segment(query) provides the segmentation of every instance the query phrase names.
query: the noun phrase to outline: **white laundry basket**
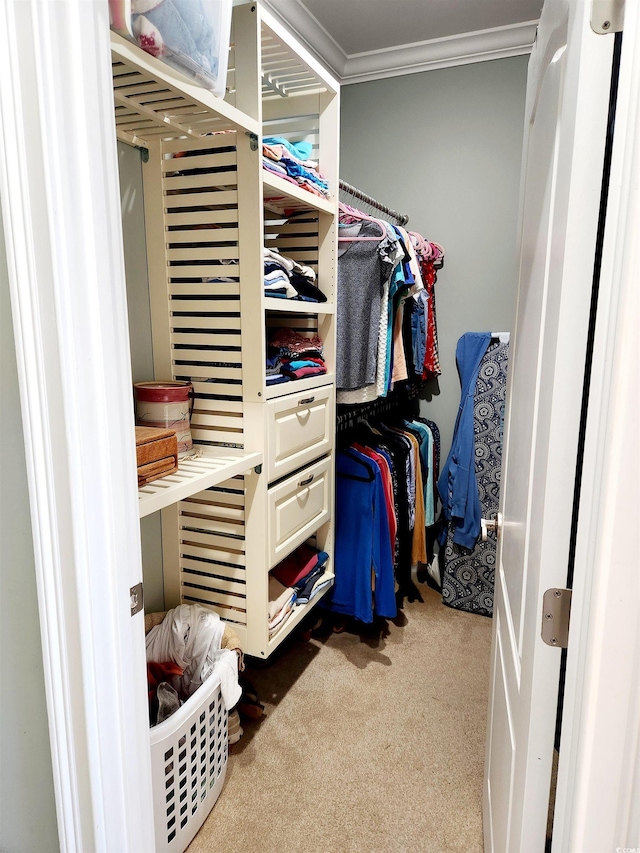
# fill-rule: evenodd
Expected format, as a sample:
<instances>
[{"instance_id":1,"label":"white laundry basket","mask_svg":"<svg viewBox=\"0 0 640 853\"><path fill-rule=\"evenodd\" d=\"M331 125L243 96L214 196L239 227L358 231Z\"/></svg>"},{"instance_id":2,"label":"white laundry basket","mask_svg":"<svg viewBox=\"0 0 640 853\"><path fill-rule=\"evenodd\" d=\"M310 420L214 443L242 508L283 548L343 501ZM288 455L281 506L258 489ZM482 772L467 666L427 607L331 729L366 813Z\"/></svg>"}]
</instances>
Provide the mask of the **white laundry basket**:
<instances>
[{"instance_id":1,"label":"white laundry basket","mask_svg":"<svg viewBox=\"0 0 640 853\"><path fill-rule=\"evenodd\" d=\"M221 696L220 681L217 675L213 674L170 718L150 729L156 852L167 851L182 853L200 828L217 800L225 779L228 756L228 734L227 711Z\"/></svg>"}]
</instances>

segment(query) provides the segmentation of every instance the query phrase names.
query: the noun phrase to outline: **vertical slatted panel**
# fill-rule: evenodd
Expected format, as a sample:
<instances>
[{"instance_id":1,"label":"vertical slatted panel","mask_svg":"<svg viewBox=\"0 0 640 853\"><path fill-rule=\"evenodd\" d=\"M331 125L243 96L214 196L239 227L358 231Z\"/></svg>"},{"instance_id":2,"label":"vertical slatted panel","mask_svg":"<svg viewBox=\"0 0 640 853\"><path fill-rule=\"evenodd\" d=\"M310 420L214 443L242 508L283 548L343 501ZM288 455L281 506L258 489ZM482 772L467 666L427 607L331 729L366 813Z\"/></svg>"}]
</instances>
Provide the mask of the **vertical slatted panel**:
<instances>
[{"instance_id":1,"label":"vertical slatted panel","mask_svg":"<svg viewBox=\"0 0 640 853\"><path fill-rule=\"evenodd\" d=\"M272 248L276 248L283 254L304 265L310 266L318 274L318 250L319 244L318 229L318 214L312 211L293 217L289 220L283 219L280 214L273 213L267 210L265 214L265 245Z\"/></svg>"},{"instance_id":2,"label":"vertical slatted panel","mask_svg":"<svg viewBox=\"0 0 640 853\"><path fill-rule=\"evenodd\" d=\"M162 172L173 378L192 381L195 395L192 417L192 433L196 444L243 447L242 382L242 351L240 331L240 289L236 133L224 133L196 142L172 139L163 145Z\"/></svg>"},{"instance_id":3,"label":"vertical slatted panel","mask_svg":"<svg viewBox=\"0 0 640 853\"><path fill-rule=\"evenodd\" d=\"M167 272L170 314L171 357L173 378L192 381L194 389L194 402L191 421L194 444L244 448L243 354L240 330L240 275L236 133L224 133L200 141L170 140L163 145L162 173ZM232 623L243 640L246 630L245 478L238 477L194 495L178 505L180 600L189 603L198 602L213 608L225 620Z\"/></svg>"},{"instance_id":4,"label":"vertical slatted panel","mask_svg":"<svg viewBox=\"0 0 640 853\"><path fill-rule=\"evenodd\" d=\"M224 620L234 624L234 628L246 628L247 618L246 587L245 504L245 485L243 477L236 477L218 486L199 493L180 503L179 510L180 562L181 600L190 603L200 603L214 608Z\"/></svg>"},{"instance_id":5,"label":"vertical slatted panel","mask_svg":"<svg viewBox=\"0 0 640 853\"><path fill-rule=\"evenodd\" d=\"M293 329L300 334L309 337L318 334L318 314L285 313L280 311L274 312L267 311L266 316L267 336L276 330L284 327Z\"/></svg>"}]
</instances>

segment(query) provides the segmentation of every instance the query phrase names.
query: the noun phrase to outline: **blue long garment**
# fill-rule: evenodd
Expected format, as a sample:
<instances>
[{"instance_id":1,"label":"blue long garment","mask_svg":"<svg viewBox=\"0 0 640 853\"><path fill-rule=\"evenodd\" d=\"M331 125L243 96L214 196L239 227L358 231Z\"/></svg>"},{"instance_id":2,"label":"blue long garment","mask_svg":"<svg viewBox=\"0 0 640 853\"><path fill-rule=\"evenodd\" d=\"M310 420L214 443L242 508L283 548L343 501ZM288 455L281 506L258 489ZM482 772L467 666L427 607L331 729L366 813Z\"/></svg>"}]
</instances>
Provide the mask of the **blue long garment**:
<instances>
[{"instance_id":1,"label":"blue long garment","mask_svg":"<svg viewBox=\"0 0 640 853\"><path fill-rule=\"evenodd\" d=\"M376 615L393 618L397 615L392 552L382 477L379 467L372 459L351 449L338 453L336 464L336 535L334 560L335 581L329 606L335 612L354 616L362 622L369 623L373 622L374 604ZM372 596L372 569L374 576L374 591Z\"/></svg>"},{"instance_id":2,"label":"blue long garment","mask_svg":"<svg viewBox=\"0 0 640 853\"><path fill-rule=\"evenodd\" d=\"M411 313L412 348L413 362L413 373L420 378L422 374L426 350L427 329L428 315L427 295L425 290L420 290L411 301L410 299Z\"/></svg>"},{"instance_id":3,"label":"blue long garment","mask_svg":"<svg viewBox=\"0 0 640 853\"><path fill-rule=\"evenodd\" d=\"M461 385L461 400L455 424L451 450L441 473L437 486L442 503L444 519L454 524L453 542L470 549L474 547L480 532L481 511L475 471L474 440L474 395L480 364L492 338L490 333L471 333L463 334L457 343L456 359Z\"/></svg>"}]
</instances>

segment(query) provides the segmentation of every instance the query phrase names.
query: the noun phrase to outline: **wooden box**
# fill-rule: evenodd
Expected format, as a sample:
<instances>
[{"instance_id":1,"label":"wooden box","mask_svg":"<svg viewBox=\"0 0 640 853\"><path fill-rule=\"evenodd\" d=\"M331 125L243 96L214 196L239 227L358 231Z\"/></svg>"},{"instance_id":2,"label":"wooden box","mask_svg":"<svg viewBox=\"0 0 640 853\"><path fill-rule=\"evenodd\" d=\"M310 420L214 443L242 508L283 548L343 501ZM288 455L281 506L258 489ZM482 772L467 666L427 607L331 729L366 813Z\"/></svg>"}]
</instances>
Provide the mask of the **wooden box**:
<instances>
[{"instance_id":1,"label":"wooden box","mask_svg":"<svg viewBox=\"0 0 640 853\"><path fill-rule=\"evenodd\" d=\"M140 486L167 475L178 469L178 447L176 431L159 428L143 427L136 426L136 445L138 480L138 485Z\"/></svg>"}]
</instances>

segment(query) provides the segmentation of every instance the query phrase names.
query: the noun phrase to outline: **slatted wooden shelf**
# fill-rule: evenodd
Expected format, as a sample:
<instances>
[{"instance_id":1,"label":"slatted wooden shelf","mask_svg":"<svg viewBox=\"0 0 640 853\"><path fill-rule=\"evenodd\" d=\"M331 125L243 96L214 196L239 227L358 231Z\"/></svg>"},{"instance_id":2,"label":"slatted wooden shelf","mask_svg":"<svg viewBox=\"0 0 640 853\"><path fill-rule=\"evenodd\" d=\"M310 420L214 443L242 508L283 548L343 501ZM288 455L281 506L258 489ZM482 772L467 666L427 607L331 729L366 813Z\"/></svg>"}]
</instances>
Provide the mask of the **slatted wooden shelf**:
<instances>
[{"instance_id":1,"label":"slatted wooden shelf","mask_svg":"<svg viewBox=\"0 0 640 853\"><path fill-rule=\"evenodd\" d=\"M215 132L237 130L260 134L258 123L224 100L219 98L156 58L145 52L118 34L111 31L111 43L116 135L122 141L142 147L154 138L190 137L198 139Z\"/></svg>"},{"instance_id":2,"label":"slatted wooden shelf","mask_svg":"<svg viewBox=\"0 0 640 853\"><path fill-rule=\"evenodd\" d=\"M291 37L285 29L269 11L263 8L261 18L262 94L263 100L320 94L326 92L337 92L340 86L305 48L298 44L298 51L290 47Z\"/></svg>"},{"instance_id":3,"label":"slatted wooden shelf","mask_svg":"<svg viewBox=\"0 0 640 853\"><path fill-rule=\"evenodd\" d=\"M262 464L264 455L260 452L244 453L239 450L230 450L228 453L221 449L212 452L204 451L202 456L195 459L180 460L178 471L171 475L157 480L139 488L139 514L141 518L187 498L196 493L215 486Z\"/></svg>"},{"instance_id":4,"label":"slatted wooden shelf","mask_svg":"<svg viewBox=\"0 0 640 853\"><path fill-rule=\"evenodd\" d=\"M262 64L261 73L262 100L291 98L296 96L313 95L337 91L338 85L308 52L298 52L292 49L290 44L291 38L280 24L266 9L262 7L260 32ZM232 40L229 57L227 81L227 90L233 98L236 90L236 56L235 45Z\"/></svg>"},{"instance_id":5,"label":"slatted wooden shelf","mask_svg":"<svg viewBox=\"0 0 640 853\"><path fill-rule=\"evenodd\" d=\"M286 216L293 212L309 210L315 210L332 215L336 215L336 201L318 196L278 176L263 170L263 192L265 206L275 212L281 213Z\"/></svg>"}]
</instances>

